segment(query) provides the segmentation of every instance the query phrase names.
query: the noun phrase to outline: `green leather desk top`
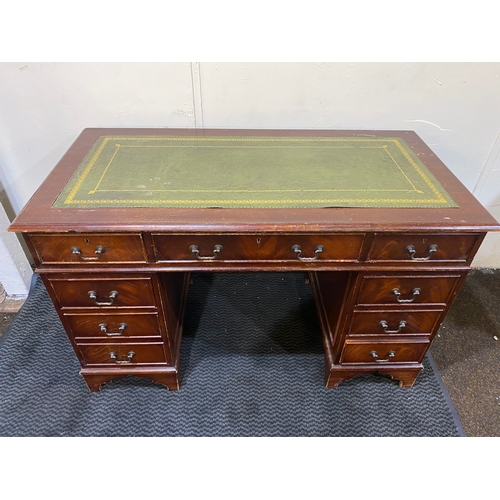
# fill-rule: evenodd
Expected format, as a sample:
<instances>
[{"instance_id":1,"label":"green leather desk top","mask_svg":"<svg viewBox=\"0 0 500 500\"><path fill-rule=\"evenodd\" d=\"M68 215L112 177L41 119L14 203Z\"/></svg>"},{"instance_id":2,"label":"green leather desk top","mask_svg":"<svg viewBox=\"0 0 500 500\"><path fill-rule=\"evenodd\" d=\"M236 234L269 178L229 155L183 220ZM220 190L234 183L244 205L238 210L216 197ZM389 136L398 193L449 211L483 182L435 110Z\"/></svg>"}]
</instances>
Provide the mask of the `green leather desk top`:
<instances>
[{"instance_id":1,"label":"green leather desk top","mask_svg":"<svg viewBox=\"0 0 500 500\"><path fill-rule=\"evenodd\" d=\"M94 144L53 205L59 208L128 207L211 207L234 208L385 207L436 207L449 208L458 206L403 139L382 137L236 137L214 136L192 137L170 136L101 136Z\"/></svg>"}]
</instances>

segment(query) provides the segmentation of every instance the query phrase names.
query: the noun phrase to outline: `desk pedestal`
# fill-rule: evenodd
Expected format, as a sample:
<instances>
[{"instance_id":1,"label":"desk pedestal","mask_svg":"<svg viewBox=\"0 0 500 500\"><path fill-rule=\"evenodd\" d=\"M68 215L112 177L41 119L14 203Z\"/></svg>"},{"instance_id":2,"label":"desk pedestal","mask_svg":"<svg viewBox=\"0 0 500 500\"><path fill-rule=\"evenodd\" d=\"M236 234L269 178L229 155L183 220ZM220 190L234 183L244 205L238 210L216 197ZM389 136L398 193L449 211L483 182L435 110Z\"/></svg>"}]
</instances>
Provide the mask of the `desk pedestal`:
<instances>
[{"instance_id":1,"label":"desk pedestal","mask_svg":"<svg viewBox=\"0 0 500 500\"><path fill-rule=\"evenodd\" d=\"M99 391L104 383L130 375L148 378L173 390L179 390L179 366L184 314L190 280L190 272L158 273L105 272L100 274L79 271L75 272L40 273L82 366L81 373L91 391Z\"/></svg>"},{"instance_id":2,"label":"desk pedestal","mask_svg":"<svg viewBox=\"0 0 500 500\"><path fill-rule=\"evenodd\" d=\"M327 388L336 388L340 382L361 374L377 372L388 375L399 381L401 387L412 387L419 373L423 369L422 360L439 328L452 301L467 272L459 271L433 275L423 272L414 273L388 272L310 272L310 278L321 327L325 354L325 383ZM400 298L404 289L404 298Z\"/></svg>"},{"instance_id":3,"label":"desk pedestal","mask_svg":"<svg viewBox=\"0 0 500 500\"><path fill-rule=\"evenodd\" d=\"M179 365L184 315L191 273L181 271L133 272L122 269L84 269L80 266L66 271L40 272L82 366L81 373L91 391L99 391L104 383L129 375L148 378L173 390L179 390ZM399 381L402 387L411 387L422 369L422 360L466 275L467 269L431 271L420 265L414 271L388 270L357 270L355 265L344 270L307 272L315 301L322 332L325 357L325 383L327 388L336 388L340 382L360 374L377 372L388 375Z\"/></svg>"}]
</instances>

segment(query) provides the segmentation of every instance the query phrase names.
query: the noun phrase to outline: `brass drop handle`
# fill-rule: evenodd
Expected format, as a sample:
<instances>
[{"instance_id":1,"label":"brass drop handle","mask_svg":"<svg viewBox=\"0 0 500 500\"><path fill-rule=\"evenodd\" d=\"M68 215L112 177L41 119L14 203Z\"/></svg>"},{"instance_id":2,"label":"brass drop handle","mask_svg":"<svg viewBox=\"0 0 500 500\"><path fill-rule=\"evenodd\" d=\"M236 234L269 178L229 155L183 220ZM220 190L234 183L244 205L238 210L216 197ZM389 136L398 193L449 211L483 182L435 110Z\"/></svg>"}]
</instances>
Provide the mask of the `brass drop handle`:
<instances>
[{"instance_id":1,"label":"brass drop handle","mask_svg":"<svg viewBox=\"0 0 500 500\"><path fill-rule=\"evenodd\" d=\"M376 351L371 351L370 354L370 356L374 358L377 363L385 363L390 361L395 355L395 351L391 351L388 353L388 357L385 359L379 359L378 355Z\"/></svg>"},{"instance_id":2,"label":"brass drop handle","mask_svg":"<svg viewBox=\"0 0 500 500\"><path fill-rule=\"evenodd\" d=\"M127 364L132 362L132 359L135 355L136 354L132 351L128 353L127 358L128 359L123 360L119 360L115 352L111 352L109 356L112 359L118 364Z\"/></svg>"},{"instance_id":3,"label":"brass drop handle","mask_svg":"<svg viewBox=\"0 0 500 500\"><path fill-rule=\"evenodd\" d=\"M76 255L80 260L85 261L96 261L100 259L102 254L106 251L105 247L101 245L99 245L95 248L95 252L96 256L94 257L86 257L82 256L82 252L80 248L76 246L71 247L71 252Z\"/></svg>"},{"instance_id":4,"label":"brass drop handle","mask_svg":"<svg viewBox=\"0 0 500 500\"><path fill-rule=\"evenodd\" d=\"M428 256L426 257L415 257L415 255L416 251L414 246L413 245L409 245L405 248L405 252L409 253L410 255L410 259L413 261L428 261L431 257L432 253L437 251L438 250L438 246L437 244L433 244L428 247Z\"/></svg>"},{"instance_id":5,"label":"brass drop handle","mask_svg":"<svg viewBox=\"0 0 500 500\"><path fill-rule=\"evenodd\" d=\"M302 257L301 254L302 251L300 246L296 244L292 246L291 250L297 254L297 259L300 261L304 261L306 262L318 260L319 256L319 254L323 252L325 248L321 245L316 246L315 251L315 256L313 257Z\"/></svg>"},{"instance_id":6,"label":"brass drop handle","mask_svg":"<svg viewBox=\"0 0 500 500\"><path fill-rule=\"evenodd\" d=\"M103 323L102 322L99 326L101 330L105 335L110 337L113 336L118 336L123 335L124 331L128 326L126 323L121 323L118 329L120 331L116 332L108 332L107 327L108 329L107 324Z\"/></svg>"},{"instance_id":7,"label":"brass drop handle","mask_svg":"<svg viewBox=\"0 0 500 500\"><path fill-rule=\"evenodd\" d=\"M395 295L396 295L396 301L399 303L410 303L415 301L416 297L420 294L421 290L420 288L414 288L412 291L412 297L407 299L401 298L401 293L399 289L400 288L395 288L390 292Z\"/></svg>"},{"instance_id":8,"label":"brass drop handle","mask_svg":"<svg viewBox=\"0 0 500 500\"><path fill-rule=\"evenodd\" d=\"M113 305L115 298L119 295L117 291L111 291L108 296L110 300L106 302L101 302L97 300L97 293L94 291L89 291L88 294L91 299L93 299L94 303L99 306L108 306Z\"/></svg>"},{"instance_id":9,"label":"brass drop handle","mask_svg":"<svg viewBox=\"0 0 500 500\"><path fill-rule=\"evenodd\" d=\"M223 249L222 245L216 244L215 246L214 244L213 255L211 256L201 256L199 255L200 251L198 246L196 245L192 245L189 247L189 251L195 255L197 260L214 260L216 259L218 255Z\"/></svg>"},{"instance_id":10,"label":"brass drop handle","mask_svg":"<svg viewBox=\"0 0 500 500\"><path fill-rule=\"evenodd\" d=\"M389 330L388 324L385 320L381 320L379 324L383 329L385 333L390 334L396 334L401 332L402 328L406 327L407 322L403 320L399 322L397 330Z\"/></svg>"}]
</instances>

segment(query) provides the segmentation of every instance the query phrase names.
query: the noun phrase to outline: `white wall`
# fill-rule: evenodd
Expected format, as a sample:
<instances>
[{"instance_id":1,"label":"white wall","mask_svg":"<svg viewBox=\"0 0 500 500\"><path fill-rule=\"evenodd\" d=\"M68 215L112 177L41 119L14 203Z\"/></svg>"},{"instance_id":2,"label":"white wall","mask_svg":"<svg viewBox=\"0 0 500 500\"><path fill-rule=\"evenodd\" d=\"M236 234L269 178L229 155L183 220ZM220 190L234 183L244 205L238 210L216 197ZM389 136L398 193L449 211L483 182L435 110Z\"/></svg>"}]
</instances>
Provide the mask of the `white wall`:
<instances>
[{"instance_id":1,"label":"white wall","mask_svg":"<svg viewBox=\"0 0 500 500\"><path fill-rule=\"evenodd\" d=\"M459 178L496 217L500 219L500 95L500 63L2 63L0 67L0 178L14 211L19 211L82 129L86 127L163 127L337 129L411 129L416 131ZM475 266L500 267L500 233L488 236L474 262Z\"/></svg>"},{"instance_id":2,"label":"white wall","mask_svg":"<svg viewBox=\"0 0 500 500\"><path fill-rule=\"evenodd\" d=\"M32 273L31 267L27 259L15 234L6 232L9 224L9 220L2 205L0 203L0 282L6 294L9 299L24 299L28 294Z\"/></svg>"}]
</instances>

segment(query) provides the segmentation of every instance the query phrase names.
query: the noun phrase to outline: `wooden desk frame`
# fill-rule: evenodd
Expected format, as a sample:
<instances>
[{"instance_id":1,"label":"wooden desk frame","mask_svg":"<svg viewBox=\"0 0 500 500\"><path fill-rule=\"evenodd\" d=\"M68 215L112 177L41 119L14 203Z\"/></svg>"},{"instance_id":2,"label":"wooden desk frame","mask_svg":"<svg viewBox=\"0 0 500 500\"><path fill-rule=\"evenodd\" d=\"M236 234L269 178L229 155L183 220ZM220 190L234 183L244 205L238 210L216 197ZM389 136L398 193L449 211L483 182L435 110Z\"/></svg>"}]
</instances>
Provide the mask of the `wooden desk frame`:
<instances>
[{"instance_id":1,"label":"wooden desk frame","mask_svg":"<svg viewBox=\"0 0 500 500\"><path fill-rule=\"evenodd\" d=\"M308 274L316 302L325 348L325 386L332 387L360 373L381 372L391 376L406 387L412 386L422 367L421 361L469 270L473 258L487 232L499 229L499 225L413 131L336 131L150 129L85 129L9 228L22 233L82 366L81 372L91 390L99 390L104 382L129 375L147 377L174 390L179 388L178 368L182 335L182 323L191 271L299 271ZM457 203L460 208L336 208L266 209L96 208L53 208L53 203L99 135L118 135L251 136L342 137L375 136L402 137Z\"/></svg>"}]
</instances>

